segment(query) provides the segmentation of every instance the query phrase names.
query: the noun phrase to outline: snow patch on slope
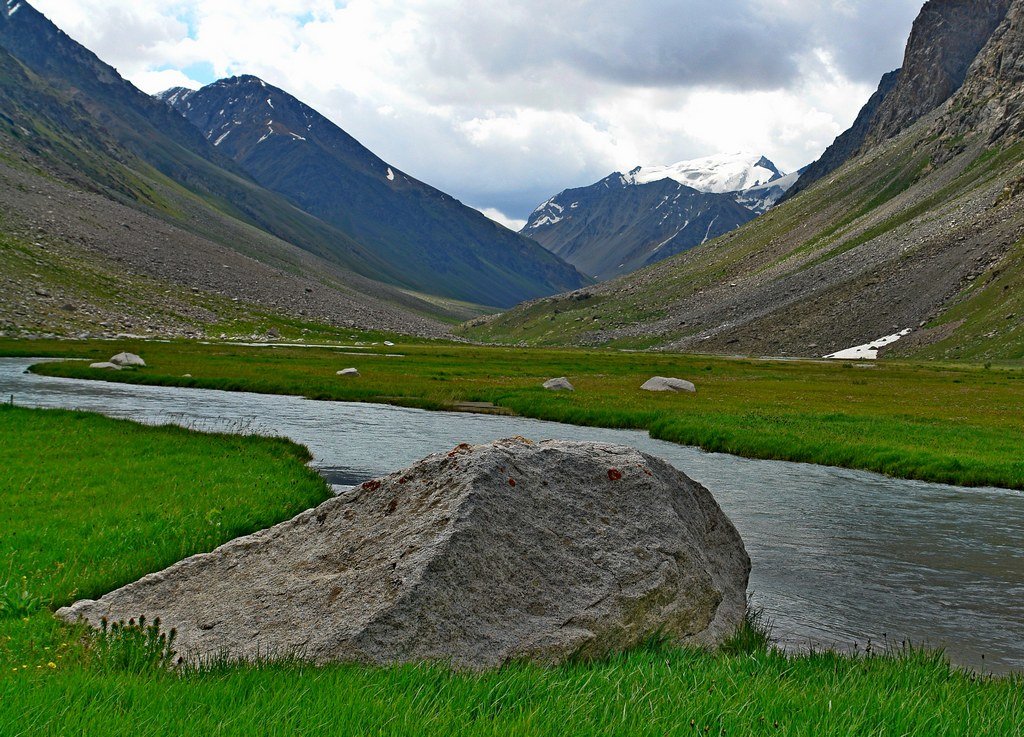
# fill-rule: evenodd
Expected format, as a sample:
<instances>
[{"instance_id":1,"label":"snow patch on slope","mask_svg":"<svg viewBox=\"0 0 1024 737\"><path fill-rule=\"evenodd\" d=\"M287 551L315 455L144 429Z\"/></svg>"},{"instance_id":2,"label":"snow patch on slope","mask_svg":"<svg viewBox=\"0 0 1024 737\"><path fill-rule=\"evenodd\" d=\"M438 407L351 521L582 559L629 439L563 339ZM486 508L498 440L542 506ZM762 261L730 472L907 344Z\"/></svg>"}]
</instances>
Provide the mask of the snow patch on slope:
<instances>
[{"instance_id":1,"label":"snow patch on slope","mask_svg":"<svg viewBox=\"0 0 1024 737\"><path fill-rule=\"evenodd\" d=\"M892 344L909 335L912 331L911 329L906 329L898 333L883 337L869 343L842 350L835 353L824 356L824 358L833 359L853 360L860 359L872 360L877 359L879 350L884 347Z\"/></svg>"}]
</instances>

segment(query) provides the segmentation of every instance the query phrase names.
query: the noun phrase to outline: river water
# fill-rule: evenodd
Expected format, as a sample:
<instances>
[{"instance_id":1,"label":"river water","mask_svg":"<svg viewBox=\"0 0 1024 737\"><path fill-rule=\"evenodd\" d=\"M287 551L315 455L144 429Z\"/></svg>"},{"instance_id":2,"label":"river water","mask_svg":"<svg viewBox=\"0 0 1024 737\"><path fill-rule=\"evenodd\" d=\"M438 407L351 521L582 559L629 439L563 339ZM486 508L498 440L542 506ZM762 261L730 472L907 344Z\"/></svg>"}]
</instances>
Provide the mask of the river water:
<instances>
[{"instance_id":1,"label":"river water","mask_svg":"<svg viewBox=\"0 0 1024 737\"><path fill-rule=\"evenodd\" d=\"M626 444L664 458L710 489L740 531L753 563L750 592L774 623L774 637L793 650L811 646L847 648L905 642L944 648L955 663L987 672L1024 671L1024 493L997 489L970 489L894 479L870 473L805 464L743 459L651 439L645 432L588 428L520 418L413 410L382 405L307 400L295 397L144 386L42 377L25 372L31 359L0 359L0 396L22 406L83 409L148 423L177 423L198 429L284 435L311 448L315 466L336 487L354 484L405 467L427 455L466 442L481 443L518 434L533 439L593 440Z\"/></svg>"}]
</instances>

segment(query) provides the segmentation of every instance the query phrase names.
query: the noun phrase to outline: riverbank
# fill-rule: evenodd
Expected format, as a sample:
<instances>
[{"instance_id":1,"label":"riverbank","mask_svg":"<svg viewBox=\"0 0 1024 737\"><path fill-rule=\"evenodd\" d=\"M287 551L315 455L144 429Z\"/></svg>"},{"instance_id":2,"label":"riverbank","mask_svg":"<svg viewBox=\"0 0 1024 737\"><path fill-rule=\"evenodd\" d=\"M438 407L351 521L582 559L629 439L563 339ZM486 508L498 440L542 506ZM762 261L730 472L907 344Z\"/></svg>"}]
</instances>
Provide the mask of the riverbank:
<instances>
[{"instance_id":1,"label":"riverbank","mask_svg":"<svg viewBox=\"0 0 1024 737\"><path fill-rule=\"evenodd\" d=\"M30 355L105 360L121 349L143 354L150 366L136 371L108 372L90 369L84 362L49 363L34 369L46 375L146 384L295 395L318 399L385 403L429 409L456 409L469 403L484 403L528 417L584 425L647 430L656 438L752 458L796 461L868 470L896 477L962 485L1024 489L1024 422L1024 366L964 366L878 362L783 361L604 351L518 349L424 342L390 345L357 339L338 348L270 347L129 341L110 342L0 341L0 355ZM676 376L696 382L698 394L651 394L638 387L653 375ZM577 391L554 393L541 388L542 381L557 376L569 376ZM336 371L352 366L360 369L360 377L338 377Z\"/></svg>"},{"instance_id":2,"label":"riverbank","mask_svg":"<svg viewBox=\"0 0 1024 737\"><path fill-rule=\"evenodd\" d=\"M0 734L206 735L381 734L393 735L732 734L825 734L844 733L1019 734L1024 717L1020 678L990 679L955 670L939 655L917 652L850 657L836 655L786 656L752 636L717 654L655 646L602 662L545 669L518 665L482 675L455 674L434 666L377 669L351 666L314 668L297 664L213 667L202 672L170 673L137 647L111 647L52 618L51 610L74 599L103 593L181 558L288 517L326 497L325 484L304 465L307 456L301 447L282 440L202 434L173 427L152 428L84 413L0 407L0 500L7 521L0 535L0 610Z\"/></svg>"}]
</instances>

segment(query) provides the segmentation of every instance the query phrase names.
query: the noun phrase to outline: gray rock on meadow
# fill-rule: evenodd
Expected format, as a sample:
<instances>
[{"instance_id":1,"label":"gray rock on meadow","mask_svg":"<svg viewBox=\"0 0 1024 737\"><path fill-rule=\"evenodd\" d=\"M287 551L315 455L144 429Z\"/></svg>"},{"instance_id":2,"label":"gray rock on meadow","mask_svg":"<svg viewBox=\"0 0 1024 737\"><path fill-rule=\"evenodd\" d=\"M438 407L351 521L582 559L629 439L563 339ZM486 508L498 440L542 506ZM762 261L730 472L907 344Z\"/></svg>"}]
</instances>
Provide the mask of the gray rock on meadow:
<instances>
[{"instance_id":1,"label":"gray rock on meadow","mask_svg":"<svg viewBox=\"0 0 1024 737\"><path fill-rule=\"evenodd\" d=\"M550 391L575 391L574 387L566 377L560 377L558 378L554 378L544 382L543 387L544 388Z\"/></svg>"},{"instance_id":2,"label":"gray rock on meadow","mask_svg":"<svg viewBox=\"0 0 1024 737\"><path fill-rule=\"evenodd\" d=\"M110 359L110 363L116 364L120 366L132 366L145 367L146 365L145 361L139 356L135 354L126 352L122 352L114 356Z\"/></svg>"},{"instance_id":3,"label":"gray rock on meadow","mask_svg":"<svg viewBox=\"0 0 1024 737\"><path fill-rule=\"evenodd\" d=\"M654 392L682 392L696 393L696 386L691 382L681 379L656 376L651 378L641 386L642 390Z\"/></svg>"},{"instance_id":4,"label":"gray rock on meadow","mask_svg":"<svg viewBox=\"0 0 1024 737\"><path fill-rule=\"evenodd\" d=\"M89 368L94 369L117 370L121 370L121 366L115 363L111 362L96 362L90 364Z\"/></svg>"},{"instance_id":5,"label":"gray rock on meadow","mask_svg":"<svg viewBox=\"0 0 1024 737\"><path fill-rule=\"evenodd\" d=\"M512 439L481 446L464 445L429 457L407 469L364 484L286 522L187 559L95 600L83 600L57 612L60 618L97 625L145 616L177 631L176 652L188 661L213 657L236 659L297 657L319 663L338 661L380 664L438 661L469 669L491 668L519 659L554 665L573 657L594 658L629 649L658 634L682 645L716 645L743 622L750 562L739 534L708 491L666 462L622 445Z\"/></svg>"},{"instance_id":6,"label":"gray rock on meadow","mask_svg":"<svg viewBox=\"0 0 1024 737\"><path fill-rule=\"evenodd\" d=\"M358 377L362 374L355 368L347 368L336 372L336 375L341 376L345 376Z\"/></svg>"}]
</instances>

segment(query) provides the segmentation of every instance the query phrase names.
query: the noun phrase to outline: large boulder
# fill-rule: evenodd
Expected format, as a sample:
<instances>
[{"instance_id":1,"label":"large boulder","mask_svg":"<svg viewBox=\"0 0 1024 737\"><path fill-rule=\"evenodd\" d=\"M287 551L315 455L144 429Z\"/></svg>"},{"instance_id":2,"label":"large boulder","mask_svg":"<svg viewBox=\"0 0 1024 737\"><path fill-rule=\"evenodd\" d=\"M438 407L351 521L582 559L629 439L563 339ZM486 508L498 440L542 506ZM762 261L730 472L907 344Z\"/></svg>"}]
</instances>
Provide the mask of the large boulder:
<instances>
[{"instance_id":1,"label":"large boulder","mask_svg":"<svg viewBox=\"0 0 1024 737\"><path fill-rule=\"evenodd\" d=\"M185 560L95 600L83 600L57 612L66 621L84 620L94 626L145 616L177 631L177 653L187 660L218 656L230 659L296 657L316 662L347 661L379 664L438 661L469 669L492 668L519 658L552 665L573 657L592 658L633 647L656 635L680 644L714 645L736 630L744 618L750 562L738 533L707 490L664 461L620 445L513 439L433 455L405 470L366 483L291 520Z\"/></svg>"},{"instance_id":2,"label":"large boulder","mask_svg":"<svg viewBox=\"0 0 1024 737\"><path fill-rule=\"evenodd\" d=\"M696 393L696 386L691 382L676 378L670 378L657 376L651 378L641 386L642 390L654 392L682 392Z\"/></svg>"},{"instance_id":3,"label":"large boulder","mask_svg":"<svg viewBox=\"0 0 1024 737\"><path fill-rule=\"evenodd\" d=\"M126 352L122 352L112 357L109 362L121 366L134 366L145 367L146 365L145 361L139 356L135 354Z\"/></svg>"},{"instance_id":4,"label":"large boulder","mask_svg":"<svg viewBox=\"0 0 1024 737\"><path fill-rule=\"evenodd\" d=\"M553 378L543 383L543 388L550 391L574 391L574 387L566 377L561 377L557 378Z\"/></svg>"}]
</instances>

